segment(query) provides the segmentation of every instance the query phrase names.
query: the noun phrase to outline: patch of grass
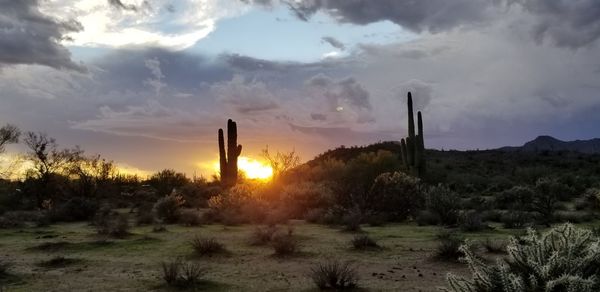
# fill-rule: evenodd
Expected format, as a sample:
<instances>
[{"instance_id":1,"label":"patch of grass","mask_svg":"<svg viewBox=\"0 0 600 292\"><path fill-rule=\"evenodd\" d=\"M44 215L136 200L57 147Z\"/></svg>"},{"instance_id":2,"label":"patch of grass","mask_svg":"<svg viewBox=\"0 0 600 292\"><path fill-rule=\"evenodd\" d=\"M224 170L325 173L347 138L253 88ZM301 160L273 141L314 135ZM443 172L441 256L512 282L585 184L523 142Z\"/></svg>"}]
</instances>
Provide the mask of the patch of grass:
<instances>
[{"instance_id":1,"label":"patch of grass","mask_svg":"<svg viewBox=\"0 0 600 292\"><path fill-rule=\"evenodd\" d=\"M69 258L68 258L61 256L56 256L48 260L42 261L38 263L38 266L46 268L62 268L78 263L82 261L81 259Z\"/></svg>"},{"instance_id":2,"label":"patch of grass","mask_svg":"<svg viewBox=\"0 0 600 292\"><path fill-rule=\"evenodd\" d=\"M216 254L225 253L226 251L225 246L214 238L204 238L196 237L190 242L196 254L202 256L208 256Z\"/></svg>"},{"instance_id":3,"label":"patch of grass","mask_svg":"<svg viewBox=\"0 0 600 292\"><path fill-rule=\"evenodd\" d=\"M337 290L352 289L357 288L358 276L355 267L347 262L342 262L335 260L316 264L310 269L309 276L317 287L322 290L330 289Z\"/></svg>"},{"instance_id":4,"label":"patch of grass","mask_svg":"<svg viewBox=\"0 0 600 292\"><path fill-rule=\"evenodd\" d=\"M351 243L354 249L359 250L369 250L367 249L376 250L381 249L381 248L376 241L367 235L356 235L351 241Z\"/></svg>"}]
</instances>

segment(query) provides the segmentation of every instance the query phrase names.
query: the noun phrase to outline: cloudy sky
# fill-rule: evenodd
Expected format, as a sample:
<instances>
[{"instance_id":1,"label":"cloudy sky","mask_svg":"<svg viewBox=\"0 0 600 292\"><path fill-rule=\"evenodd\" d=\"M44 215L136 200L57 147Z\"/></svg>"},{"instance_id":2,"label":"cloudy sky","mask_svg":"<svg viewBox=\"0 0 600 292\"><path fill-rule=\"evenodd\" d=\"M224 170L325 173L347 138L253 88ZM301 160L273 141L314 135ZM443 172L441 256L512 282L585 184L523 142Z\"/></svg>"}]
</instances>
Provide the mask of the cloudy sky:
<instances>
[{"instance_id":1,"label":"cloudy sky","mask_svg":"<svg viewBox=\"0 0 600 292\"><path fill-rule=\"evenodd\" d=\"M56 138L61 146L79 145L90 153L98 153L127 166L150 171L171 167L189 173L212 174L208 166L217 156L217 129L226 125L228 117L238 121L239 137L245 156L257 157L262 148L299 151L304 161L334 146L360 145L387 140L397 140L406 134L406 91L413 91L416 107L424 113L427 148L470 149L517 145L544 133L564 140L600 137L600 1L591 0L261 0L0 0L0 123L14 123L25 131L43 131Z\"/></svg>"}]
</instances>

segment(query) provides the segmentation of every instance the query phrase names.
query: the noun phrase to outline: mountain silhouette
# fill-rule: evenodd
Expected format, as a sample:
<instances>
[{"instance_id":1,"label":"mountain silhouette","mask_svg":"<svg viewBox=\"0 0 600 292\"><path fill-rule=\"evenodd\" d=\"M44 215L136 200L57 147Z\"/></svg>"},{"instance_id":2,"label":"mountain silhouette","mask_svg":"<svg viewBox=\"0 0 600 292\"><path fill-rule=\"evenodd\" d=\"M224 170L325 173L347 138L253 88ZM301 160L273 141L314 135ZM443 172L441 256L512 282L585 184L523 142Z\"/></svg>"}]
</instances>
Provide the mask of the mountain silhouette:
<instances>
[{"instance_id":1,"label":"mountain silhouette","mask_svg":"<svg viewBox=\"0 0 600 292\"><path fill-rule=\"evenodd\" d=\"M595 154L600 153L600 138L598 138L587 140L563 141L550 136L539 136L533 140L528 142L521 146L511 147L503 147L498 150L509 151L535 152L546 151L568 151L589 154Z\"/></svg>"}]
</instances>

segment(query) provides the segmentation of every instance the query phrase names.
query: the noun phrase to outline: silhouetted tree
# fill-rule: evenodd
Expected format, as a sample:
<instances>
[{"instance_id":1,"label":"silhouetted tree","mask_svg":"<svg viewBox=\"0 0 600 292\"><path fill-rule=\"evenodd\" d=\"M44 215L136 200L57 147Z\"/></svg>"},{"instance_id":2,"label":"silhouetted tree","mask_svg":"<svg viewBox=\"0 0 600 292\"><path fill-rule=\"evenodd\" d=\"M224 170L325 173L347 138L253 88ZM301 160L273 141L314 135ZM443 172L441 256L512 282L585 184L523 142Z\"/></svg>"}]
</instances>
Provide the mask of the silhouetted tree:
<instances>
[{"instance_id":1,"label":"silhouetted tree","mask_svg":"<svg viewBox=\"0 0 600 292\"><path fill-rule=\"evenodd\" d=\"M277 151L274 155L269 152L268 145L266 148L262 150L261 155L269 164L272 169L273 173L273 180L276 180L279 176L287 171L292 169L300 165L301 160L297 153L293 150L289 152L281 152Z\"/></svg>"}]
</instances>

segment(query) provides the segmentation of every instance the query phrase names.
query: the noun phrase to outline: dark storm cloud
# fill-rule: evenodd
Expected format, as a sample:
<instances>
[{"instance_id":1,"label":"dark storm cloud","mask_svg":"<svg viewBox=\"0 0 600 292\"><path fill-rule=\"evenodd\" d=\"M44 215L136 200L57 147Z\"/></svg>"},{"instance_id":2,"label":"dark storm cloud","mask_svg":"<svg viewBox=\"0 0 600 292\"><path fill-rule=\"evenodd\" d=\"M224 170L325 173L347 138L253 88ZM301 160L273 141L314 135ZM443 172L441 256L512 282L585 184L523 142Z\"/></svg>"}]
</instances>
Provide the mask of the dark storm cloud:
<instances>
[{"instance_id":1,"label":"dark storm cloud","mask_svg":"<svg viewBox=\"0 0 600 292\"><path fill-rule=\"evenodd\" d=\"M333 47L338 49L341 50L345 50L345 45L340 41L330 36L325 36L327 37L323 37L322 40L323 42L327 43Z\"/></svg>"},{"instance_id":2,"label":"dark storm cloud","mask_svg":"<svg viewBox=\"0 0 600 292\"><path fill-rule=\"evenodd\" d=\"M341 22L346 22L358 24L366 24L386 20L390 21L416 32L426 31L437 32L454 28L466 23L476 23L484 20L490 6L497 1L483 0L456 0L452 1L442 0L422 0L418 1L392 0L303 0L301 1L280 1L288 6L297 17L303 20L307 20L318 11L322 11L331 15ZM243 2L250 2L260 5L275 5L276 1L253 1L247 0Z\"/></svg>"},{"instance_id":3,"label":"dark storm cloud","mask_svg":"<svg viewBox=\"0 0 600 292\"><path fill-rule=\"evenodd\" d=\"M335 80L323 74L319 74L312 77L306 81L306 84L310 86L315 87L322 91L324 96L328 100L332 110L334 110L344 102L347 102L356 108L369 110L371 109L370 96L369 92L353 77L347 77L339 80Z\"/></svg>"},{"instance_id":4,"label":"dark storm cloud","mask_svg":"<svg viewBox=\"0 0 600 292\"><path fill-rule=\"evenodd\" d=\"M120 0L108 0L108 3L112 6L119 9L134 11L137 11L138 9L135 5L131 4L125 4Z\"/></svg>"},{"instance_id":5,"label":"dark storm cloud","mask_svg":"<svg viewBox=\"0 0 600 292\"><path fill-rule=\"evenodd\" d=\"M596 41L600 36L600 1L594 0L512 0L511 3L517 3L523 7L523 9L531 14L533 18L533 32L535 39L541 42L545 39L549 39L557 45L562 47L577 48L588 45Z\"/></svg>"},{"instance_id":6,"label":"dark storm cloud","mask_svg":"<svg viewBox=\"0 0 600 292\"><path fill-rule=\"evenodd\" d=\"M60 69L70 69L84 72L83 66L75 63L71 60L71 53L59 42L64 39L66 33L78 31L82 29L81 25L75 21L60 22L41 13L38 6L40 1L34 0L0 0L0 64L14 65L19 64L38 64Z\"/></svg>"}]
</instances>

